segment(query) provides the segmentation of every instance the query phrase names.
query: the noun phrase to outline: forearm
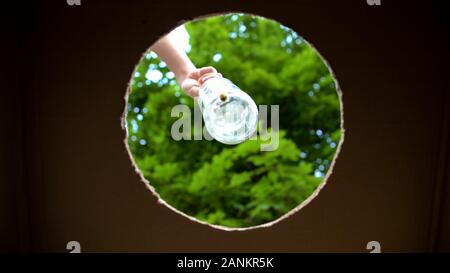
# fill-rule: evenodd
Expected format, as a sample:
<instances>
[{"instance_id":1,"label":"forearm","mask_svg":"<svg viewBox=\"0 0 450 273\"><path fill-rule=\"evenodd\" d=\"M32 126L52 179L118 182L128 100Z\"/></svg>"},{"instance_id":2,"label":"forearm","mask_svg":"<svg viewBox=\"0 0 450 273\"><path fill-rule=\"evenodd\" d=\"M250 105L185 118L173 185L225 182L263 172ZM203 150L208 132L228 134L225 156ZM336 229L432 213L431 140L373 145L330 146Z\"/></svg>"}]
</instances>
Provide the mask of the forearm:
<instances>
[{"instance_id":1,"label":"forearm","mask_svg":"<svg viewBox=\"0 0 450 273\"><path fill-rule=\"evenodd\" d=\"M189 73L196 69L196 68L184 51L175 44L172 40L170 34L165 36L156 42L151 48L166 64L171 71L175 74L176 79L180 85L186 78Z\"/></svg>"}]
</instances>

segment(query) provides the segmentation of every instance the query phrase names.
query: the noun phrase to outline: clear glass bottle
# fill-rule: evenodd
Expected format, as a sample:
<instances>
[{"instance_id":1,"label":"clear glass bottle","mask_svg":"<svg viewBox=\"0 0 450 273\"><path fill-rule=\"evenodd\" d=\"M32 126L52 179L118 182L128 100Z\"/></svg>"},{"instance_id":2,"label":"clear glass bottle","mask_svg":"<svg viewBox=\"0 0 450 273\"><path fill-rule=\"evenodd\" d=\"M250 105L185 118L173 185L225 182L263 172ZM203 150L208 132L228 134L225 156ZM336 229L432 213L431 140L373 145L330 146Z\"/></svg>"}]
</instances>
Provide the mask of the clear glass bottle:
<instances>
[{"instance_id":1,"label":"clear glass bottle","mask_svg":"<svg viewBox=\"0 0 450 273\"><path fill-rule=\"evenodd\" d=\"M240 143L251 137L255 133L257 126L258 114L258 110L256 105L252 98L229 80L220 76L209 79L200 86L198 101L202 113L206 128L211 136L218 141L222 143L231 145Z\"/></svg>"}]
</instances>

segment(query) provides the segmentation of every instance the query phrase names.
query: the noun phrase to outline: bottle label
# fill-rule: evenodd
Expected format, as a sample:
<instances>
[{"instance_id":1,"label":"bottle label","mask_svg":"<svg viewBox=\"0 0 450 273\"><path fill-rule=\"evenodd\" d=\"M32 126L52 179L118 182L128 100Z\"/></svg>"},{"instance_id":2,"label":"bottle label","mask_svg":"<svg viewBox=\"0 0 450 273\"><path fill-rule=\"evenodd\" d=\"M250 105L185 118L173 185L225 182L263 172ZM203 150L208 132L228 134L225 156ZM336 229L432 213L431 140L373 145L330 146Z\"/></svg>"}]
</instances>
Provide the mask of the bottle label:
<instances>
[{"instance_id":1,"label":"bottle label","mask_svg":"<svg viewBox=\"0 0 450 273\"><path fill-rule=\"evenodd\" d=\"M199 94L198 102L200 107L203 113L204 107L208 107L209 105L213 106L220 106L223 102L219 98L220 94L226 94L233 91L233 88L237 88L228 80L224 78L213 78L208 80L200 87Z\"/></svg>"}]
</instances>

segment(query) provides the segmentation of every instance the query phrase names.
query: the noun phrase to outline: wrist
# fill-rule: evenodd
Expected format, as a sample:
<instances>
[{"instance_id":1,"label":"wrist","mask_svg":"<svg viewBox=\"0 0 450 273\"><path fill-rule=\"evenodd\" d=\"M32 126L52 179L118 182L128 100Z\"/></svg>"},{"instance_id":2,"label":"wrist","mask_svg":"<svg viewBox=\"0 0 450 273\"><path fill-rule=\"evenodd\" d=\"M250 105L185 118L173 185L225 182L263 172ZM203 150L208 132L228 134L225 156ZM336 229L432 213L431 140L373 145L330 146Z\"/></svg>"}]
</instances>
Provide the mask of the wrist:
<instances>
[{"instance_id":1,"label":"wrist","mask_svg":"<svg viewBox=\"0 0 450 273\"><path fill-rule=\"evenodd\" d=\"M181 84L184 80L188 78L189 74L190 74L196 70L196 69L193 65L191 66L188 65L188 66L181 67L178 72L178 74L175 74L175 77L179 80L177 81Z\"/></svg>"}]
</instances>

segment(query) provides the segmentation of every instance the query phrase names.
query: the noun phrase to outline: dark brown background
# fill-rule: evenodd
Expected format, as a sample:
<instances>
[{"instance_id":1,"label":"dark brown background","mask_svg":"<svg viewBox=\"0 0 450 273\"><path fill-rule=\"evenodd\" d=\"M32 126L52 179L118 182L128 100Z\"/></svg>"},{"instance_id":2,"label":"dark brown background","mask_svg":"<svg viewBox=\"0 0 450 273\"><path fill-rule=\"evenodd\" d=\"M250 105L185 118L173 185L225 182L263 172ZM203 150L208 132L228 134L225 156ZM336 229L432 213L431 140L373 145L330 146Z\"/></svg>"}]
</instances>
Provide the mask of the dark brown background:
<instances>
[{"instance_id":1,"label":"dark brown background","mask_svg":"<svg viewBox=\"0 0 450 273\"><path fill-rule=\"evenodd\" d=\"M2 70L0 108L3 119L0 141L0 251L65 252L66 242L73 240L80 241L83 252L209 252L251 252L366 252L367 241L378 240L385 252L450 251L450 215L449 156L448 32L444 27L444 10L426 1L417 4L411 1L383 1L380 7L367 6L366 1L194 1L82 1L81 7L69 7L65 1L43 1L1 9L3 34L1 56L5 63ZM146 188L132 168L123 141L125 134L120 125L127 83L142 53L159 37L181 22L202 15L227 11L249 12L274 19L295 30L314 45L330 63L343 90L346 136L344 146L328 184L314 201L298 213L272 227L242 232L225 232L192 222L162 206Z\"/></svg>"}]
</instances>

